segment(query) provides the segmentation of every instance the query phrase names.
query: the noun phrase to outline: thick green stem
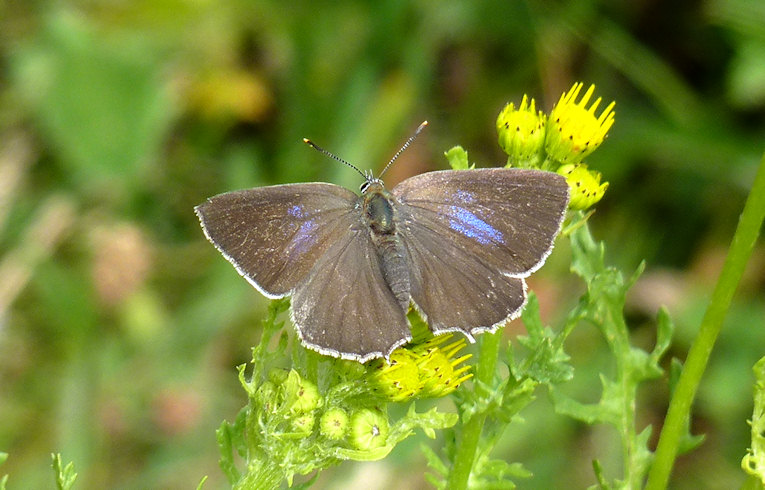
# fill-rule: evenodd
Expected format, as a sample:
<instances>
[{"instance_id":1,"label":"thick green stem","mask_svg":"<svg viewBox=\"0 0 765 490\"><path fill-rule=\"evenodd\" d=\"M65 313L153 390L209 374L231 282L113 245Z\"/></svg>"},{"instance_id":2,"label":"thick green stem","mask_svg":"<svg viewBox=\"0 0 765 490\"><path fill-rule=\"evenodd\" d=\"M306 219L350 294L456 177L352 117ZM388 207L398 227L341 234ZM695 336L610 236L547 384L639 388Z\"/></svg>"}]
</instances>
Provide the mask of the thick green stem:
<instances>
[{"instance_id":1,"label":"thick green stem","mask_svg":"<svg viewBox=\"0 0 765 490\"><path fill-rule=\"evenodd\" d=\"M476 413L464 426L457 448L453 467L449 475L447 487L451 490L463 490L467 488L469 478L486 418L486 413ZM501 329L494 333L481 335L480 358L476 370L476 380L486 385L490 385L495 375L500 343Z\"/></svg>"},{"instance_id":2,"label":"thick green stem","mask_svg":"<svg viewBox=\"0 0 765 490\"><path fill-rule=\"evenodd\" d=\"M704 316L697 336L689 351L686 361L674 392L659 440L654 461L650 470L646 488L650 490L665 489L677 454L680 439L686 428L686 422L689 418L691 405L732 298L751 254L765 216L765 154L760 163L753 187L750 193L741 216L721 273Z\"/></svg>"}]
</instances>

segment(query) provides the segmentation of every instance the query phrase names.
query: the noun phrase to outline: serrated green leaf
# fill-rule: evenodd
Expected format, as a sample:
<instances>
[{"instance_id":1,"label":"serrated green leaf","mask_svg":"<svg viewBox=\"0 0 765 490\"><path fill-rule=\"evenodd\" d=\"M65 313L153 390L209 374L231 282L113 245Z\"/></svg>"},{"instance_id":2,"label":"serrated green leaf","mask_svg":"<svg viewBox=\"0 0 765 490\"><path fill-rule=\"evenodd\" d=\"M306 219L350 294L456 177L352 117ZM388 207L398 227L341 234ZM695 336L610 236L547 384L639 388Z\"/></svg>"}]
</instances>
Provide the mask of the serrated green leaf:
<instances>
[{"instance_id":1,"label":"serrated green leaf","mask_svg":"<svg viewBox=\"0 0 765 490\"><path fill-rule=\"evenodd\" d=\"M497 385L490 386L478 380L473 379L473 391L469 392L466 391L461 394L460 411L460 416L463 424L466 423L473 417L480 414L486 414L494 411L502 405L507 380L501 381L497 379Z\"/></svg>"},{"instance_id":2,"label":"serrated green leaf","mask_svg":"<svg viewBox=\"0 0 765 490\"><path fill-rule=\"evenodd\" d=\"M700 446L706 438L703 434L697 435L692 435L690 432L690 425L688 420L686 420L684 433L680 438L678 446L678 454L684 454L693 450ZM676 358L672 358L668 376L668 384L670 396L674 393L675 387L681 374L683 367L682 362Z\"/></svg>"},{"instance_id":3,"label":"serrated green leaf","mask_svg":"<svg viewBox=\"0 0 765 490\"><path fill-rule=\"evenodd\" d=\"M605 252L603 243L596 243L590 233L586 223L572 231L570 237L572 248L572 263L571 270L582 278L586 282L592 279L596 273L604 269L604 258Z\"/></svg>"},{"instance_id":4,"label":"serrated green leaf","mask_svg":"<svg viewBox=\"0 0 765 490\"><path fill-rule=\"evenodd\" d=\"M604 415L606 412L600 404L584 404L562 393L555 388L551 388L550 393L556 413L562 414L591 425L609 418Z\"/></svg>"},{"instance_id":5,"label":"serrated green leaf","mask_svg":"<svg viewBox=\"0 0 765 490\"><path fill-rule=\"evenodd\" d=\"M526 378L521 383L517 384L506 390L504 394L501 407L494 416L500 420L509 423L513 417L520 413L522 409L529 405L535 399L534 392L539 383L532 379Z\"/></svg>"},{"instance_id":6,"label":"serrated green leaf","mask_svg":"<svg viewBox=\"0 0 765 490\"><path fill-rule=\"evenodd\" d=\"M233 447L231 426L227 421L223 421L221 425L216 432L216 437L219 449L220 456L219 465L228 479L229 483L233 485L240 479L240 473L235 464L233 458Z\"/></svg>"},{"instance_id":7,"label":"serrated green leaf","mask_svg":"<svg viewBox=\"0 0 765 490\"><path fill-rule=\"evenodd\" d=\"M652 426L648 425L638 435L634 446L635 452L633 456L633 466L630 470L640 475L646 475L653 458L653 453L649 450L648 445L652 432Z\"/></svg>"},{"instance_id":8,"label":"serrated green leaf","mask_svg":"<svg viewBox=\"0 0 765 490\"><path fill-rule=\"evenodd\" d=\"M660 377L664 372L658 364L658 358L642 350L634 348L629 348L627 359L628 368L630 372L630 376L635 383Z\"/></svg>"},{"instance_id":9,"label":"serrated green leaf","mask_svg":"<svg viewBox=\"0 0 765 490\"><path fill-rule=\"evenodd\" d=\"M576 309L569 317L569 323L586 319L599 329L614 357L616 370L612 380L601 374L602 392L599 403L587 405L579 403L554 391L552 393L556 410L589 423L606 423L614 426L619 433L625 458L623 462L625 479L621 481L615 480L615 486L635 487L640 485L647 471L652 455L647 446L650 427L646 428L638 434L636 430L636 417L635 410L638 385L644 381L662 376L663 372L658 361L669 348L673 331L672 323L664 310L659 311L657 321L656 344L650 353L631 346L629 330L624 317L625 294L643 272L645 264L641 263L626 282L620 271L606 266L604 262L604 245L593 240L586 223L571 232L572 248L572 270L584 280L587 290ZM607 486L604 481L600 481L600 486Z\"/></svg>"},{"instance_id":10,"label":"serrated green leaf","mask_svg":"<svg viewBox=\"0 0 765 490\"><path fill-rule=\"evenodd\" d=\"M410 404L407 415L399 420L391 429L391 435L395 438L396 444L409 435L413 429L417 428L426 429L443 429L451 427L455 425L459 419L458 413L451 413L439 412L435 407L426 412L418 413L415 410L415 403ZM398 435L399 431L402 435Z\"/></svg>"},{"instance_id":11,"label":"serrated green leaf","mask_svg":"<svg viewBox=\"0 0 765 490\"><path fill-rule=\"evenodd\" d=\"M569 380L573 377L573 368L568 362L570 358L563 349L563 341L568 332L555 333L550 329L543 326L539 312L538 300L532 291L529 295L528 303L522 314L522 319L529 335L516 337L518 343L528 351L524 360L516 365L511 344L507 350L508 365L516 381L527 377L540 383L553 384L559 384Z\"/></svg>"},{"instance_id":12,"label":"serrated green leaf","mask_svg":"<svg viewBox=\"0 0 765 490\"><path fill-rule=\"evenodd\" d=\"M530 478L534 475L518 462L510 463L503 460L495 459L484 459L479 458L470 479L470 488L484 488L489 489L493 488L502 489L506 489L517 488L513 479L526 479Z\"/></svg>"},{"instance_id":13,"label":"serrated green leaf","mask_svg":"<svg viewBox=\"0 0 765 490\"><path fill-rule=\"evenodd\" d=\"M420 449L424 456L426 460L427 466L435 471L443 477L449 472L447 467L432 448L424 443L420 443Z\"/></svg>"},{"instance_id":14,"label":"serrated green leaf","mask_svg":"<svg viewBox=\"0 0 765 490\"><path fill-rule=\"evenodd\" d=\"M655 363L658 363L661 357L666 353L670 346L675 329L674 324L666 308L661 306L657 314L657 322L656 343L654 349L651 354L651 356Z\"/></svg>"},{"instance_id":15,"label":"serrated green leaf","mask_svg":"<svg viewBox=\"0 0 765 490\"><path fill-rule=\"evenodd\" d=\"M544 328L541 317L538 298L532 290L528 295L527 303L521 315L522 321L528 334L528 338L530 342L530 346L537 344L544 338Z\"/></svg>"},{"instance_id":16,"label":"serrated green leaf","mask_svg":"<svg viewBox=\"0 0 765 490\"><path fill-rule=\"evenodd\" d=\"M78 475L74 470L74 466L72 462L68 463L66 466L62 466L62 460L60 452L59 453L51 454L52 460L52 467L55 473L56 486L60 490L71 490Z\"/></svg>"}]
</instances>

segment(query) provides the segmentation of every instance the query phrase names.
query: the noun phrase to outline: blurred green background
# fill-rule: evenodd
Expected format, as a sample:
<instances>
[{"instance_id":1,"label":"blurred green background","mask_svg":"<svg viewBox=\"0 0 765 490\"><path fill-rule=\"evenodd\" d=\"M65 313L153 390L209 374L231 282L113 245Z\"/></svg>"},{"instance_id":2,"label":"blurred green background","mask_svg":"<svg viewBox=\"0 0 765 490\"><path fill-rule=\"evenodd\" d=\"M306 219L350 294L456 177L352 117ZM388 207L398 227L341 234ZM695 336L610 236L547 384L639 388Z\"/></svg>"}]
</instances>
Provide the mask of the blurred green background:
<instances>
[{"instance_id":1,"label":"blurred green background","mask_svg":"<svg viewBox=\"0 0 765 490\"><path fill-rule=\"evenodd\" d=\"M666 304L679 327L671 354L682 359L700 321L765 142L765 4L760 0L608 1L294 1L85 0L68 2L4 0L0 5L0 449L11 454L0 474L10 473L10 488L53 488L49 453L58 452L79 471L78 488L191 488L209 474L205 488L225 488L214 432L224 418L231 420L246 400L233 367L249 359L266 303L204 239L192 207L213 194L257 185L322 180L358 189L359 175L310 149L300 141L305 136L364 169L379 169L423 119L431 125L386 176L388 186L419 172L446 167L443 152L458 143L479 166L501 165L505 159L496 143L494 120L504 104L529 93L546 112L576 80L594 84L605 101L616 100L616 123L607 141L588 161L611 185L590 222L597 238L607 242L607 260L629 273L645 258L649 266L628 300L636 344L651 346L655 309ZM760 244L735 300L697 400L692 430L708 435L702 447L677 463L673 488L734 488L745 479L738 466L748 444L753 363L765 353L765 248ZM620 476L618 441L611 427L588 427L555 415L542 392L521 423L503 439L496 456L521 462L535 474L528 488L581 488L594 483L590 459L601 458L608 478ZM383 463L348 463L321 475L316 488L425 488L419 437L400 446ZM596 401L600 388L598 372L610 373L614 362L594 328L582 325L567 345L578 371L568 390L583 401ZM539 294L544 318L554 326L583 290L568 272L568 245L564 241L530 284ZM660 426L667 402L666 384L658 382L641 392L638 424ZM505 329L509 340L522 324Z\"/></svg>"}]
</instances>

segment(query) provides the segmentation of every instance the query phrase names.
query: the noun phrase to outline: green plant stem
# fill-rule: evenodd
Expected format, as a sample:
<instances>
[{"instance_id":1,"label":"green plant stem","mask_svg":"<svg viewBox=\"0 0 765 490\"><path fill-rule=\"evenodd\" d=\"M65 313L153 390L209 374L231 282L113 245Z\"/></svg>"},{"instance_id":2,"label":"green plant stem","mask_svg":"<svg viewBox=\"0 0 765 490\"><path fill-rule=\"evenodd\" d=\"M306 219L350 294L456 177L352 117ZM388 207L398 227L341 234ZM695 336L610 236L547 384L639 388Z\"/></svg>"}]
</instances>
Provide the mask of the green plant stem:
<instances>
[{"instance_id":1,"label":"green plant stem","mask_svg":"<svg viewBox=\"0 0 765 490\"><path fill-rule=\"evenodd\" d=\"M678 449L681 436L684 432L689 417L691 405L732 298L751 254L765 216L765 155L763 155L754 183L741 216L721 273L704 316L697 336L689 351L683 370L676 386L660 436L654 460L649 473L646 489L655 490L666 488Z\"/></svg>"},{"instance_id":2,"label":"green plant stem","mask_svg":"<svg viewBox=\"0 0 765 490\"><path fill-rule=\"evenodd\" d=\"M458 442L453 467L449 475L447 486L450 490L463 490L467 488L469 478L487 414L483 412L474 415L463 427L462 436ZM480 359L476 369L476 380L485 385L490 385L495 374L502 330L496 332L483 334L481 338L480 353Z\"/></svg>"}]
</instances>

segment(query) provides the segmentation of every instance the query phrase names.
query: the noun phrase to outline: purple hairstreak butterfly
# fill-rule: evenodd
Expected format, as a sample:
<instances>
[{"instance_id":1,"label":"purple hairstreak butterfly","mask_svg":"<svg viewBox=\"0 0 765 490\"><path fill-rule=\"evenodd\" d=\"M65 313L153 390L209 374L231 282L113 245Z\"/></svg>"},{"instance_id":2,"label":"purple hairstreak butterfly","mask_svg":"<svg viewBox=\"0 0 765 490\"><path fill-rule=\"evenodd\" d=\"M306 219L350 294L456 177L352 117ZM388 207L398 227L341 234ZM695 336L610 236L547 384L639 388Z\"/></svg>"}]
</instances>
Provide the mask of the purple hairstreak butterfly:
<instances>
[{"instance_id":1,"label":"purple hairstreak butterfly","mask_svg":"<svg viewBox=\"0 0 765 490\"><path fill-rule=\"evenodd\" d=\"M259 292L272 299L291 295L291 319L304 346L324 354L363 362L389 354L412 339L406 313L412 304L426 320L433 333L460 332L473 342L475 334L492 330L519 315L527 299L525 278L544 264L563 221L569 198L568 186L562 175L538 170L505 168L433 171L410 177L388 191L379 177L428 123L424 122L394 156L377 179L306 140L309 145L359 171L365 179L359 194L330 183L302 183L268 186L230 192L212 197L195 208L206 237Z\"/></svg>"}]
</instances>

